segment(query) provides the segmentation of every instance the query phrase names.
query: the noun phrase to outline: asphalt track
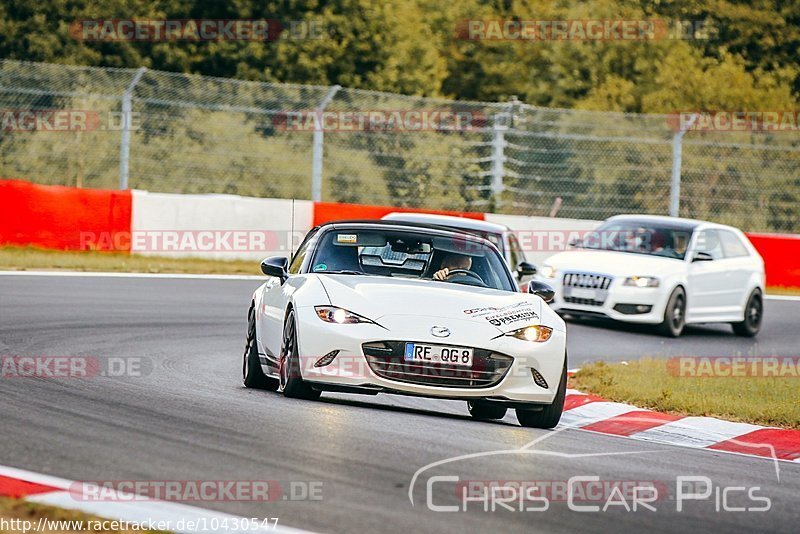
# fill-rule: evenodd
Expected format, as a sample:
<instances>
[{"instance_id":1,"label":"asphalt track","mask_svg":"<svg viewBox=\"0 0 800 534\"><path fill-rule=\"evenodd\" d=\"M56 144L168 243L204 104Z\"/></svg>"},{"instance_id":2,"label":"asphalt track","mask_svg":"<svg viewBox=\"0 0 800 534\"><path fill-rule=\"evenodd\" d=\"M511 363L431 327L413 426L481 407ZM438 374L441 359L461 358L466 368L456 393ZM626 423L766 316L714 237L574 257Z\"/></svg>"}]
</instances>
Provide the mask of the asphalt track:
<instances>
[{"instance_id":1,"label":"asphalt track","mask_svg":"<svg viewBox=\"0 0 800 534\"><path fill-rule=\"evenodd\" d=\"M283 525L325 532L585 532L627 531L796 532L800 490L800 465L762 459L644 442L574 430L540 431L518 427L512 413L496 424L471 421L462 403L391 396L365 397L325 394L318 403L285 399L280 394L243 389L240 377L248 298L259 281L137 278L0 276L0 356L81 356L140 358L144 376L69 378L0 378L0 464L76 480L276 480L288 497L291 482L321 482L322 500L279 499L270 503L236 501L204 502L201 506L249 517L278 517ZM570 323L569 351L572 367L594 359L618 360L679 355L797 355L799 301L767 301L765 327L755 342L735 338L726 327L691 328L679 340L666 340L645 329L579 322ZM565 481L572 476L595 475L606 481L648 481L663 487L655 511L614 506L605 512L577 512L555 497L546 511L484 511L481 503L468 503L468 512L435 512L427 509L427 487L432 475L457 476L462 480L516 480ZM707 476L716 487L760 487L753 494L770 498L769 512L717 511L716 493L708 500L685 503L680 513L675 498L676 476ZM460 505L455 483L435 482L431 496L436 505ZM514 449L518 452L469 457L422 471L408 499L413 475L429 464L461 455ZM732 492L729 506L763 506ZM540 439L521 454L518 448Z\"/></svg>"}]
</instances>

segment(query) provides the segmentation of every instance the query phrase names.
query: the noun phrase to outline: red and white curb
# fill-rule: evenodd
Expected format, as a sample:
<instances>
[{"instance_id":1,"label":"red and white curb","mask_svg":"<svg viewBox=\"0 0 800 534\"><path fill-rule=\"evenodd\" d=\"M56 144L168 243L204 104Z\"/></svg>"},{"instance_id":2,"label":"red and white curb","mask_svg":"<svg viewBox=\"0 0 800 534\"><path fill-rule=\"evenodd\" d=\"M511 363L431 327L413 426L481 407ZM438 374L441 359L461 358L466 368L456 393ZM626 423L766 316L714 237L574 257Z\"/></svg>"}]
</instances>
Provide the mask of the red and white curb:
<instances>
[{"instance_id":1,"label":"red and white curb","mask_svg":"<svg viewBox=\"0 0 800 534\"><path fill-rule=\"evenodd\" d=\"M638 440L761 457L769 459L800 463L800 431L727 421L710 417L682 416L657 412L622 403L609 402L601 398L568 388L560 425L603 434L626 437ZM569 371L570 377L575 371Z\"/></svg>"},{"instance_id":2,"label":"red and white curb","mask_svg":"<svg viewBox=\"0 0 800 534\"><path fill-rule=\"evenodd\" d=\"M171 525L169 531L190 534L197 534L203 530L210 531L235 533L254 532L268 532L282 534L300 534L308 531L277 525L271 520L268 524L259 522L257 526L249 519L174 502L154 500L144 501L131 501L131 495L115 492L119 498L115 499L113 494L108 494L108 499L101 501L83 501L74 498L68 489L76 482L5 466L0 466L0 497L9 497L70 510L76 510L106 519L146 525L151 522L162 522ZM224 526L241 525L239 529L222 527ZM196 528L188 528L192 524ZM205 524L205 528L198 527Z\"/></svg>"}]
</instances>

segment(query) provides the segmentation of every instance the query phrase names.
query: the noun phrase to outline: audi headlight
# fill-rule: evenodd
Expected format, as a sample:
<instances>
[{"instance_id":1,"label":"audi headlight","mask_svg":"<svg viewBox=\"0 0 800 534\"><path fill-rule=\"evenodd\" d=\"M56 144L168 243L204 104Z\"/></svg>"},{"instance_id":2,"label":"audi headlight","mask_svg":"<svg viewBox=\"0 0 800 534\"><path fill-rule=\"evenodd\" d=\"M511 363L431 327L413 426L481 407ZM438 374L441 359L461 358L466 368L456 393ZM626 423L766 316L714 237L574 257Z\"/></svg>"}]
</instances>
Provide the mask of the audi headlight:
<instances>
[{"instance_id":1,"label":"audi headlight","mask_svg":"<svg viewBox=\"0 0 800 534\"><path fill-rule=\"evenodd\" d=\"M315 310L319 318L328 323L343 324L368 323L372 323L374 322L364 317L344 309L332 306L316 306Z\"/></svg>"},{"instance_id":2,"label":"audi headlight","mask_svg":"<svg viewBox=\"0 0 800 534\"><path fill-rule=\"evenodd\" d=\"M643 288L650 287L659 287L659 279L654 277L640 276L634 276L626 278L623 285Z\"/></svg>"},{"instance_id":3,"label":"audi headlight","mask_svg":"<svg viewBox=\"0 0 800 534\"><path fill-rule=\"evenodd\" d=\"M537 342L544 342L549 340L552 335L552 328L540 325L535 325L526 327L507 333L507 335L526 341Z\"/></svg>"},{"instance_id":4,"label":"audi headlight","mask_svg":"<svg viewBox=\"0 0 800 534\"><path fill-rule=\"evenodd\" d=\"M553 266L547 265L543 265L539 272L543 277L548 278L555 278L556 274L556 270Z\"/></svg>"}]
</instances>

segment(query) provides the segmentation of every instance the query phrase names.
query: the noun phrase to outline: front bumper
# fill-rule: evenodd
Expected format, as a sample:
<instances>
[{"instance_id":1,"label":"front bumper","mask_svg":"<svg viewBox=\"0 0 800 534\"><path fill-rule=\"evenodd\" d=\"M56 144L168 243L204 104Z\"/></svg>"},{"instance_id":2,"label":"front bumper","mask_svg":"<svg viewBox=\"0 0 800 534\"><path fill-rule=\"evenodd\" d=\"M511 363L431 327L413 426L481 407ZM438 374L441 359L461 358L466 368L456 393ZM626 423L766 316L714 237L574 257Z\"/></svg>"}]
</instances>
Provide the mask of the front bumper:
<instances>
[{"instance_id":1,"label":"front bumper","mask_svg":"<svg viewBox=\"0 0 800 534\"><path fill-rule=\"evenodd\" d=\"M538 280L548 284L555 289L555 298L550 304L551 308L560 313L570 313L600 316L623 322L643 324L658 324L662 322L669 294L664 287L648 288L641 288L622 285L622 280L618 278L613 280L608 288L604 302L600 305L588 304L577 302L567 302L564 298L564 289L561 276L554 278L539 277ZM640 312L639 306L645 307L648 311Z\"/></svg>"},{"instance_id":2,"label":"front bumper","mask_svg":"<svg viewBox=\"0 0 800 534\"><path fill-rule=\"evenodd\" d=\"M362 389L366 392L379 391L429 397L470 400L481 399L526 404L550 404L554 399L562 374L566 349L566 333L556 329L548 342L535 343L506 336L491 339L497 332L490 336L484 334L491 331L472 321L444 319L440 317L396 316L379 320L386 328L372 324L331 324L320 320L312 307L296 309L300 359L303 380L343 391ZM397 340L438 345L455 345L483 349L513 358L510 365L496 384L485 387L459 387L412 383L405 380L394 380L379 376L368 363L363 344ZM430 335L430 325L445 325L453 334L445 340ZM330 364L315 368L315 362L332 351L339 352ZM545 379L548 388L535 384L531 369L535 369ZM484 338L482 343L469 342L477 337Z\"/></svg>"}]
</instances>

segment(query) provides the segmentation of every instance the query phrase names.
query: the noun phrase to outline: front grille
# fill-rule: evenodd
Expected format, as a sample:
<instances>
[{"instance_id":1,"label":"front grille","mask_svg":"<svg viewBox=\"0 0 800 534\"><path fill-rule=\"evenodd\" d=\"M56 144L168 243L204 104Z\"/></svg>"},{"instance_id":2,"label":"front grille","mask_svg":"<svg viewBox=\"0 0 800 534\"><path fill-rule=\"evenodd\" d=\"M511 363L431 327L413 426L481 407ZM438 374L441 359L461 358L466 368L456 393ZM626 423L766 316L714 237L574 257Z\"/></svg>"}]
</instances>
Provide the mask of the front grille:
<instances>
[{"instance_id":1,"label":"front grille","mask_svg":"<svg viewBox=\"0 0 800 534\"><path fill-rule=\"evenodd\" d=\"M405 341L384 341L366 343L362 345L363 350L370 368L381 378L420 385L460 388L485 388L494 386L501 381L510 368L513 358L483 349L473 349L473 367L467 368L445 364L424 364L417 362L408 362L404 361Z\"/></svg>"},{"instance_id":2,"label":"front grille","mask_svg":"<svg viewBox=\"0 0 800 534\"><path fill-rule=\"evenodd\" d=\"M613 280L613 277L598 274L566 272L563 278L563 301L569 303L596 306L602 306L607 298L608 290ZM595 296L591 297L584 296L579 293L587 290L593 290Z\"/></svg>"}]
</instances>

